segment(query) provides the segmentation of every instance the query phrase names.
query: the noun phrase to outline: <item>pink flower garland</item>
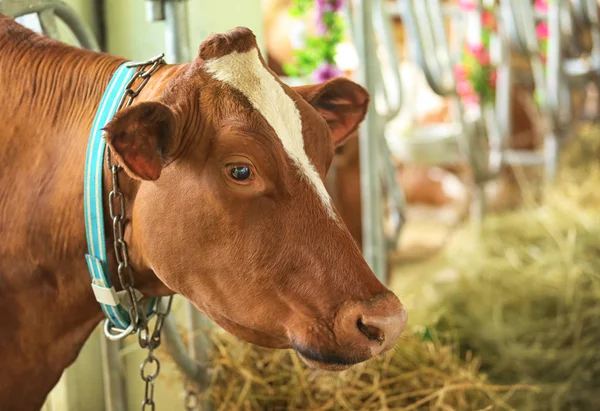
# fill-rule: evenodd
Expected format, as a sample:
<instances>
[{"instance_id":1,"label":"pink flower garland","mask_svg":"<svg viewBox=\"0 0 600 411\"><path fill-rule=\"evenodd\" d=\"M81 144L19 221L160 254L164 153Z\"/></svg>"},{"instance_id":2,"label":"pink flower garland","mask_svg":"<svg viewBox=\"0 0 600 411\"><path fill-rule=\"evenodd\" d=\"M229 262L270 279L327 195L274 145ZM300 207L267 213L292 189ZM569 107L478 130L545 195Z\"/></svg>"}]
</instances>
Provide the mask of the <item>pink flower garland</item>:
<instances>
[{"instance_id":1,"label":"pink flower garland","mask_svg":"<svg viewBox=\"0 0 600 411\"><path fill-rule=\"evenodd\" d=\"M331 36L330 27L327 20L327 13L332 14L339 13L345 3L345 0L315 0L315 6L317 19L316 23L318 32L320 36ZM341 76L343 74L332 59L326 60L312 72L312 76L315 81L319 83Z\"/></svg>"},{"instance_id":2,"label":"pink flower garland","mask_svg":"<svg viewBox=\"0 0 600 411\"><path fill-rule=\"evenodd\" d=\"M549 29L547 19L536 24L536 33L539 44L540 58L542 64L546 65L548 48ZM536 12L544 15L548 13L549 5L548 0L536 0L534 6ZM537 104L541 105L543 101L544 95L543 91L537 89L534 93L534 99Z\"/></svg>"},{"instance_id":3,"label":"pink flower garland","mask_svg":"<svg viewBox=\"0 0 600 411\"><path fill-rule=\"evenodd\" d=\"M496 68L492 65L490 53L490 39L497 34L497 21L493 6L484 8L479 14L481 25L481 37L477 39L467 39L464 45L461 61L453 70L457 81L457 93L466 105L473 106L494 101L497 76ZM459 0L457 5L466 13L478 13L478 0Z\"/></svg>"},{"instance_id":4,"label":"pink flower garland","mask_svg":"<svg viewBox=\"0 0 600 411\"><path fill-rule=\"evenodd\" d=\"M539 22L536 26L536 32L539 43L540 51L540 58L545 65L547 58L547 49L549 33L548 22L546 20ZM546 14L548 11L549 5L547 0L536 0L534 6L537 13Z\"/></svg>"}]
</instances>

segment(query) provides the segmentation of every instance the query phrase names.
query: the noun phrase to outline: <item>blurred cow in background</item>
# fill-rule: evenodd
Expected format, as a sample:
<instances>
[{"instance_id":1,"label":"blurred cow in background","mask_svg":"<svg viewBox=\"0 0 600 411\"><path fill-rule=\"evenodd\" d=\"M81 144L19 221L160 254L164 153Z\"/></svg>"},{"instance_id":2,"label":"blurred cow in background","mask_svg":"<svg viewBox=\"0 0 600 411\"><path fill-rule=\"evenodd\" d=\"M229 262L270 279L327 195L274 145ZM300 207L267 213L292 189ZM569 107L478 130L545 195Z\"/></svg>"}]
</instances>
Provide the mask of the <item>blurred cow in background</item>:
<instances>
[{"instance_id":1,"label":"blurred cow in background","mask_svg":"<svg viewBox=\"0 0 600 411\"><path fill-rule=\"evenodd\" d=\"M409 205L419 204L436 208L449 206L456 209L458 218L464 217L468 194L465 183L468 179L468 165L459 163L442 167L435 167L397 163L397 178ZM341 215L357 242L361 244L361 212L358 138L351 138L344 146L337 150L332 167L334 174L328 181L328 189ZM409 102L416 125L424 125L449 121L449 102L432 91L418 67L413 63L406 60L405 30L400 18L393 21L393 31L397 48L397 54L401 59L401 77L405 102ZM268 60L271 69L278 75L284 75L282 66L293 61L294 49L294 27L298 27L298 21L287 13L293 0L262 0ZM537 150L541 142L540 134L535 127L535 110L533 106L532 91L515 85L512 90L512 135L510 139L510 148L522 150ZM498 210L517 206L520 197L514 174L507 168L499 180L490 185L488 204L490 210ZM309 14L303 22L309 33L315 29Z\"/></svg>"}]
</instances>

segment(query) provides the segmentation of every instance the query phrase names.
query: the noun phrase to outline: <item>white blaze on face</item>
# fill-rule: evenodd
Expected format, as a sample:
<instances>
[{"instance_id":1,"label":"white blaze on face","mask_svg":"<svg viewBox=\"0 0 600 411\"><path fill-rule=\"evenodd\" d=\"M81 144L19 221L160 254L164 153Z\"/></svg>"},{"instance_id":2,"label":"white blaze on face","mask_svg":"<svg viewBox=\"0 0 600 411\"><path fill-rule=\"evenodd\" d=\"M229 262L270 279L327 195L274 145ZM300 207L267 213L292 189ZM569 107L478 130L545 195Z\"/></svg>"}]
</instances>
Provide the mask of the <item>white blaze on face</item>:
<instances>
[{"instance_id":1,"label":"white blaze on face","mask_svg":"<svg viewBox=\"0 0 600 411\"><path fill-rule=\"evenodd\" d=\"M336 219L329 195L314 166L310 161L305 151L302 130L301 116L294 102L285 92L281 85L263 65L259 58L258 49L254 48L244 53L234 52L224 56L206 61L205 68L214 78L225 83L243 93L257 111L265 118L281 141L287 154L306 177L325 206L331 218Z\"/></svg>"}]
</instances>

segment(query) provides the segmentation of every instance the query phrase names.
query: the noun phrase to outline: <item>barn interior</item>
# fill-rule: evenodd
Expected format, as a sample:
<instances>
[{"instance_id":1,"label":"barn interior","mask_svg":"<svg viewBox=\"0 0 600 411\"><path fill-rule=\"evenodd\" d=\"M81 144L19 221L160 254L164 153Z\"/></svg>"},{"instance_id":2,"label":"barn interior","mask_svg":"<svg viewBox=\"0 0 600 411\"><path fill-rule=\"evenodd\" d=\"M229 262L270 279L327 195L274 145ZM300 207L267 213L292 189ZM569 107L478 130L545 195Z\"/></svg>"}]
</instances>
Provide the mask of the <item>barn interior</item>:
<instances>
[{"instance_id":1,"label":"barn interior","mask_svg":"<svg viewBox=\"0 0 600 411\"><path fill-rule=\"evenodd\" d=\"M312 370L293 351L263 349L228 334L179 296L175 296L163 329L163 344L156 350L161 372L152 383L156 410L591 410L600 408L600 147L598 88L600 81L600 4L591 0L0 0L0 12L36 31L68 43L138 61L163 53L167 63L187 63L195 58L199 44L211 34L242 26L252 29L271 70L287 85L320 83L339 76L349 77L369 90L372 104L358 132L336 151L325 184L338 211L376 276L398 295L409 312L409 323L398 346L385 354L340 373ZM121 411L141 408L147 385L140 377L140 366L147 354L135 336L109 341L101 323L46 400L43 411Z\"/></svg>"}]
</instances>

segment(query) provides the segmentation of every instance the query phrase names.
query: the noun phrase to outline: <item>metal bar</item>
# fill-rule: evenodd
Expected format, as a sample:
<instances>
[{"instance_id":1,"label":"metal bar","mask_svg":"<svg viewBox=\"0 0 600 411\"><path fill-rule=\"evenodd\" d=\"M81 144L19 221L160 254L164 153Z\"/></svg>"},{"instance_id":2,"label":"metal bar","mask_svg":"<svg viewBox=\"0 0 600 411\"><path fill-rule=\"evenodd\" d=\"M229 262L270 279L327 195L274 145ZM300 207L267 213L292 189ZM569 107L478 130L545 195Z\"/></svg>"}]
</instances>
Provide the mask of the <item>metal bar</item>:
<instances>
[{"instance_id":1,"label":"metal bar","mask_svg":"<svg viewBox=\"0 0 600 411\"><path fill-rule=\"evenodd\" d=\"M432 90L441 96L449 96L455 94L455 88L451 58L449 52L442 9L439 0L406 0L407 4L405 16L407 27L411 36L411 52L424 74Z\"/></svg>"},{"instance_id":2,"label":"metal bar","mask_svg":"<svg viewBox=\"0 0 600 411\"><path fill-rule=\"evenodd\" d=\"M81 47L95 51L100 51L100 47L94 35L87 25L83 23L72 8L61 2L60 1L54 9L54 12L58 18L62 20L69 28L75 36Z\"/></svg>"},{"instance_id":3,"label":"metal bar","mask_svg":"<svg viewBox=\"0 0 600 411\"><path fill-rule=\"evenodd\" d=\"M453 69L453 62L450 53L450 49L449 42L446 31L446 26L441 4L439 0L428 0L429 7L427 8L428 20L435 39L435 50L433 51L437 57L438 63L439 77L440 88L444 91L444 95L451 95L456 93L456 84Z\"/></svg>"},{"instance_id":4,"label":"metal bar","mask_svg":"<svg viewBox=\"0 0 600 411\"><path fill-rule=\"evenodd\" d=\"M126 392L124 388L124 382L121 375L121 365L119 357L120 341L111 341L107 339L103 333L99 333L101 348L102 368L105 403L106 411L127 411Z\"/></svg>"},{"instance_id":5,"label":"metal bar","mask_svg":"<svg viewBox=\"0 0 600 411\"><path fill-rule=\"evenodd\" d=\"M165 54L166 58L169 63L185 63L190 61L190 48L188 22L187 4L187 0L166 0L164 3L165 29L166 50Z\"/></svg>"},{"instance_id":6,"label":"metal bar","mask_svg":"<svg viewBox=\"0 0 600 411\"><path fill-rule=\"evenodd\" d=\"M562 66L563 48L563 38L561 30L561 13L565 6L568 6L567 0L555 0L549 4L548 17L548 26L549 32L547 56L545 86L546 99L544 103L550 122L550 131L546 134L544 142L545 164L544 176L547 184L554 181L556 177L559 153L560 138L559 134L562 125L569 121L570 108L568 102L569 97Z\"/></svg>"},{"instance_id":7,"label":"metal bar","mask_svg":"<svg viewBox=\"0 0 600 411\"><path fill-rule=\"evenodd\" d=\"M145 4L146 14L146 20L153 22L158 21L162 21L165 19L164 12L164 4L162 0L146 0Z\"/></svg>"},{"instance_id":8,"label":"metal bar","mask_svg":"<svg viewBox=\"0 0 600 411\"><path fill-rule=\"evenodd\" d=\"M499 4L500 8L500 12L502 20L502 25L505 35L510 43L511 47L523 52L523 45L521 39L520 30L516 22L515 10L511 6L510 0L500 0Z\"/></svg>"},{"instance_id":9,"label":"metal bar","mask_svg":"<svg viewBox=\"0 0 600 411\"><path fill-rule=\"evenodd\" d=\"M387 191L388 207L389 211L387 216L393 224L392 232L387 235L386 248L395 249L404 223L405 204L403 190L399 187L396 177L396 171L385 135L385 124L397 116L401 109L402 103L402 86L395 42L392 35L391 24L391 17L382 0L375 0L372 4L373 16L373 25L379 49L377 61L379 64L377 88L381 89L385 107L380 111L378 120L380 124L382 137L378 141L380 142L379 157L381 165L380 178Z\"/></svg>"},{"instance_id":10,"label":"metal bar","mask_svg":"<svg viewBox=\"0 0 600 411\"><path fill-rule=\"evenodd\" d=\"M380 114L388 121L396 117L400 111L402 102L402 86L400 78L400 70L396 53L396 47L390 26L390 22L391 18L385 9L382 0L373 0L372 8L373 12L373 25L381 51L378 61L380 64L381 86L385 100L385 110Z\"/></svg>"},{"instance_id":11,"label":"metal bar","mask_svg":"<svg viewBox=\"0 0 600 411\"><path fill-rule=\"evenodd\" d=\"M546 183L555 180L558 157L558 137L556 133L559 122L559 116L562 84L561 75L562 70L560 61L562 50L560 15L560 10L564 5L551 2L549 6L548 19L549 32L547 69L542 65L538 40L536 36L536 15L530 2L524 2L517 0L505 0L505 14L511 18L507 20L511 22L512 26L518 34L520 47L523 53L529 57L532 71L535 88L542 98L539 104L543 120L548 124L544 144L544 175Z\"/></svg>"},{"instance_id":12,"label":"metal bar","mask_svg":"<svg viewBox=\"0 0 600 411\"><path fill-rule=\"evenodd\" d=\"M212 327L211 321L197 310L192 304L186 305L187 315L188 343L188 350L191 358L202 363L208 363L210 356L210 352L212 349L212 345L209 338L207 338L204 332L207 328Z\"/></svg>"},{"instance_id":13,"label":"metal bar","mask_svg":"<svg viewBox=\"0 0 600 411\"><path fill-rule=\"evenodd\" d=\"M365 120L361 126L359 137L360 172L363 231L363 253L368 264L380 280L385 283L387 279L387 273L386 252L381 199L381 188L378 161L380 142L376 139L383 138L381 129L378 125L378 118L373 100L372 99ZM373 39L374 32L372 14L372 10L368 0L356 0L354 11L355 40L360 61L362 62L359 72L361 82L365 88L371 92L375 90L377 76L377 57Z\"/></svg>"},{"instance_id":14,"label":"metal bar","mask_svg":"<svg viewBox=\"0 0 600 411\"><path fill-rule=\"evenodd\" d=\"M101 50L95 37L89 28L80 19L74 10L64 2L60 1L36 1L26 5L10 3L3 5L2 12L15 18L34 13L39 15L41 25L44 32L47 36L58 40L59 38L55 17L57 17L63 21L72 32L79 43L80 47L95 51Z\"/></svg>"},{"instance_id":15,"label":"metal bar","mask_svg":"<svg viewBox=\"0 0 600 411\"><path fill-rule=\"evenodd\" d=\"M598 13L598 6L597 0L586 0L585 4L587 17L590 27L590 31L592 39L592 55L596 57L600 56L600 19Z\"/></svg>"},{"instance_id":16,"label":"metal bar","mask_svg":"<svg viewBox=\"0 0 600 411\"><path fill-rule=\"evenodd\" d=\"M59 35L58 28L56 23L56 19L53 8L47 8L37 13L38 14L41 26L43 32L46 36L59 41Z\"/></svg>"},{"instance_id":17,"label":"metal bar","mask_svg":"<svg viewBox=\"0 0 600 411\"><path fill-rule=\"evenodd\" d=\"M207 370L204 366L196 361L194 355L188 355L184 344L180 337L173 315L169 315L165 318L163 327L165 348L176 364L187 379L203 387L208 385L209 377Z\"/></svg>"},{"instance_id":18,"label":"metal bar","mask_svg":"<svg viewBox=\"0 0 600 411\"><path fill-rule=\"evenodd\" d=\"M497 69L498 76L497 76L496 99L495 103L498 132L502 138L502 145L501 150L505 151L508 145L507 142L512 133L512 96L513 74L511 52L510 41L508 37L508 30L505 26L500 34L500 63Z\"/></svg>"},{"instance_id":19,"label":"metal bar","mask_svg":"<svg viewBox=\"0 0 600 411\"><path fill-rule=\"evenodd\" d=\"M562 62L563 40L561 32L561 24L560 20L561 10L568 0L555 0L549 5L548 16L548 27L549 31L548 46L546 69L546 95L550 113L554 120L553 124L554 128L560 125L560 119L564 114L562 97L561 93L564 79L562 73Z\"/></svg>"},{"instance_id":20,"label":"metal bar","mask_svg":"<svg viewBox=\"0 0 600 411\"><path fill-rule=\"evenodd\" d=\"M396 168L393 162L391 153L386 139L382 137L381 142L382 178L387 189L390 203L390 218L394 224L392 233L388 239L388 247L395 249L397 245L401 231L404 225L405 221L406 203L404 193L402 189L399 185L396 176Z\"/></svg>"},{"instance_id":21,"label":"metal bar","mask_svg":"<svg viewBox=\"0 0 600 411\"><path fill-rule=\"evenodd\" d=\"M188 345L188 351L193 360L201 364L208 364L210 355L212 350L212 342L205 336L205 331L213 326L210 320L199 312L190 302L186 305L187 313ZM205 376L203 381L196 381L198 387L200 391L204 391L208 389L210 384L209 373L204 369ZM201 409L205 411L209 411L214 408L212 402L207 399L202 399L199 404Z\"/></svg>"},{"instance_id":22,"label":"metal bar","mask_svg":"<svg viewBox=\"0 0 600 411\"><path fill-rule=\"evenodd\" d=\"M433 91L440 95L445 95L444 87L440 83L440 72L437 60L435 40L431 32L426 28L421 27L428 22L427 4L427 0L406 0L405 17L405 23L408 29L411 39L410 43L411 47L411 54L421 68L429 84ZM432 53L425 53L425 50L430 50ZM397 0L401 4L402 0Z\"/></svg>"},{"instance_id":23,"label":"metal bar","mask_svg":"<svg viewBox=\"0 0 600 411\"><path fill-rule=\"evenodd\" d=\"M8 1L0 1L0 12L14 18L20 17L29 14L38 13L49 8L53 9L62 2L58 0L36 0L20 1L16 2L12 0Z\"/></svg>"}]
</instances>

